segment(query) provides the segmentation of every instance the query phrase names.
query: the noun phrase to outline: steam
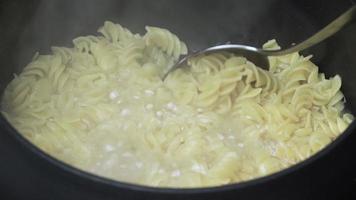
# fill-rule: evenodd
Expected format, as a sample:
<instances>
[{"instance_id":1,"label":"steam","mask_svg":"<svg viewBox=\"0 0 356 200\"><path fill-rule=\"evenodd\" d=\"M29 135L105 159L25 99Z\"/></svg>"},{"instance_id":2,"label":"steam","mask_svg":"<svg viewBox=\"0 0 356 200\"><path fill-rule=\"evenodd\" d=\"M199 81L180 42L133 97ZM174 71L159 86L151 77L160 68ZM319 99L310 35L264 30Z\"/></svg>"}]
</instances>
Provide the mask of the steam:
<instances>
[{"instance_id":1,"label":"steam","mask_svg":"<svg viewBox=\"0 0 356 200\"><path fill-rule=\"evenodd\" d=\"M71 46L72 39L81 35L95 34L98 27L102 25L105 20L109 20L122 24L134 32L143 33L145 25L157 26L166 28L177 34L181 39L187 43L191 50L198 50L212 45L230 42L260 46L269 39L276 38L282 42L282 46L289 45L293 42L299 42L299 36L305 38L313 32L304 31L315 29L306 17L305 13L301 12L291 1L275 0L264 1L258 0L241 1L227 0L223 1L189 0L129 0L105 0L101 1L95 0L63 0L59 1L51 0L42 0L39 5L32 20L26 27L20 38L16 66L24 67L38 50L40 54L48 54L51 46ZM297 30L300 34L289 34ZM280 10L281 6L285 10Z\"/></svg>"}]
</instances>

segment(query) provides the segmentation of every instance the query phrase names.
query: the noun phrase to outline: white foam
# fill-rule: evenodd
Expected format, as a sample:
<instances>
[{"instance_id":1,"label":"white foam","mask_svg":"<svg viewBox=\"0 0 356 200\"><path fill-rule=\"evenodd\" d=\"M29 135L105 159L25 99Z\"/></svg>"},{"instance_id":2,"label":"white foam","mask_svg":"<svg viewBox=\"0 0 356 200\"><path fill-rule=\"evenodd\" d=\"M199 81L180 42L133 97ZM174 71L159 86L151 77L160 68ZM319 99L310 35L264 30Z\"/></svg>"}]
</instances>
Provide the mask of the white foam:
<instances>
[{"instance_id":1,"label":"white foam","mask_svg":"<svg viewBox=\"0 0 356 200\"><path fill-rule=\"evenodd\" d=\"M228 138L229 139L233 140L234 138L235 140L235 136L231 135L229 135Z\"/></svg>"},{"instance_id":2,"label":"white foam","mask_svg":"<svg viewBox=\"0 0 356 200\"><path fill-rule=\"evenodd\" d=\"M163 116L163 112L161 111L157 111L156 114L157 117L162 117Z\"/></svg>"},{"instance_id":3,"label":"white foam","mask_svg":"<svg viewBox=\"0 0 356 200\"><path fill-rule=\"evenodd\" d=\"M136 162L135 164L137 168L142 168L143 164L142 162Z\"/></svg>"},{"instance_id":4,"label":"white foam","mask_svg":"<svg viewBox=\"0 0 356 200\"><path fill-rule=\"evenodd\" d=\"M204 111L203 110L202 108L198 108L197 111L198 112L200 113Z\"/></svg>"},{"instance_id":5,"label":"white foam","mask_svg":"<svg viewBox=\"0 0 356 200\"><path fill-rule=\"evenodd\" d=\"M244 144L242 143L238 143L238 145L237 143L238 147L243 148L244 146Z\"/></svg>"},{"instance_id":6,"label":"white foam","mask_svg":"<svg viewBox=\"0 0 356 200\"><path fill-rule=\"evenodd\" d=\"M154 91L150 90L146 90L144 91L147 96L153 96L155 94Z\"/></svg>"},{"instance_id":7,"label":"white foam","mask_svg":"<svg viewBox=\"0 0 356 200\"><path fill-rule=\"evenodd\" d=\"M171 102L166 105L167 109L174 111L177 111L178 109L175 103Z\"/></svg>"},{"instance_id":8,"label":"white foam","mask_svg":"<svg viewBox=\"0 0 356 200\"><path fill-rule=\"evenodd\" d=\"M205 124L210 122L211 121L207 118L200 118L200 120L202 123L206 123Z\"/></svg>"},{"instance_id":9,"label":"white foam","mask_svg":"<svg viewBox=\"0 0 356 200\"><path fill-rule=\"evenodd\" d=\"M218 137L220 140L224 140L225 136L224 135L219 133L218 136Z\"/></svg>"},{"instance_id":10,"label":"white foam","mask_svg":"<svg viewBox=\"0 0 356 200\"><path fill-rule=\"evenodd\" d=\"M110 99L114 100L115 99L119 96L119 93L115 90L113 91L111 91L109 95Z\"/></svg>"},{"instance_id":11,"label":"white foam","mask_svg":"<svg viewBox=\"0 0 356 200\"><path fill-rule=\"evenodd\" d=\"M104 146L105 151L107 152L111 152L115 150L115 147L113 145L107 144Z\"/></svg>"},{"instance_id":12,"label":"white foam","mask_svg":"<svg viewBox=\"0 0 356 200\"><path fill-rule=\"evenodd\" d=\"M193 164L195 165L192 165L191 170L196 172L205 174L206 172L204 166L197 163Z\"/></svg>"},{"instance_id":13,"label":"white foam","mask_svg":"<svg viewBox=\"0 0 356 200\"><path fill-rule=\"evenodd\" d=\"M130 114L130 110L126 108L122 110L121 113L122 116L126 116Z\"/></svg>"},{"instance_id":14,"label":"white foam","mask_svg":"<svg viewBox=\"0 0 356 200\"><path fill-rule=\"evenodd\" d=\"M181 171L179 170L174 170L171 174L172 177L177 177L181 175Z\"/></svg>"}]
</instances>

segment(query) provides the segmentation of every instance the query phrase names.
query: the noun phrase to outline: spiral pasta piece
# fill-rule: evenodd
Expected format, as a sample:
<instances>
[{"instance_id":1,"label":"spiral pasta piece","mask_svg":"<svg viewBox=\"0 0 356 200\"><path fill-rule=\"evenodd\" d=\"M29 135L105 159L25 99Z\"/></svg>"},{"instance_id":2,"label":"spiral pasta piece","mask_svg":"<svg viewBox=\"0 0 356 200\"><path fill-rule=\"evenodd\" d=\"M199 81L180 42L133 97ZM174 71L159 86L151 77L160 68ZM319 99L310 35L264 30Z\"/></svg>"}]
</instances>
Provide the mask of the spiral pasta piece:
<instances>
[{"instance_id":1,"label":"spiral pasta piece","mask_svg":"<svg viewBox=\"0 0 356 200\"><path fill-rule=\"evenodd\" d=\"M156 27L146 26L146 30L147 32L145 36L144 37L148 46L156 46L160 48L170 56L171 56L175 59L178 59L179 56L183 54L187 54L187 48L185 44L178 39L178 37L169 31L165 29L158 28Z\"/></svg>"}]
</instances>

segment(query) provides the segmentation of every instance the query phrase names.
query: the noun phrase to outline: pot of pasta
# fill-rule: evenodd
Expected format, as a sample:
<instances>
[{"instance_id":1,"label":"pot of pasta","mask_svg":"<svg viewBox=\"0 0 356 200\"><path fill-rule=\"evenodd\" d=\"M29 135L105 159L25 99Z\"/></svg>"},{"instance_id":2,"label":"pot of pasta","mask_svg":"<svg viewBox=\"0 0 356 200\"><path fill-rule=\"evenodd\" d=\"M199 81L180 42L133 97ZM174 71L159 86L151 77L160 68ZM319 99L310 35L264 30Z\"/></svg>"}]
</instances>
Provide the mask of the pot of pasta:
<instances>
[{"instance_id":1,"label":"pot of pasta","mask_svg":"<svg viewBox=\"0 0 356 200\"><path fill-rule=\"evenodd\" d=\"M171 72L164 78L165 73L184 55L216 44L241 43L268 49L286 48L307 38L352 5L348 0L336 2L263 0L215 1L125 1L72 1L5 1L0 4L0 45L1 73L0 190L5 199L138 199L161 200L290 199L355 199L355 162L354 155L356 143L354 115L356 111L355 80L356 70L355 47L356 41L354 24L322 43L308 50L281 56L268 57L269 69L263 69L243 56L226 52L219 52L190 58L184 66Z\"/></svg>"}]
</instances>

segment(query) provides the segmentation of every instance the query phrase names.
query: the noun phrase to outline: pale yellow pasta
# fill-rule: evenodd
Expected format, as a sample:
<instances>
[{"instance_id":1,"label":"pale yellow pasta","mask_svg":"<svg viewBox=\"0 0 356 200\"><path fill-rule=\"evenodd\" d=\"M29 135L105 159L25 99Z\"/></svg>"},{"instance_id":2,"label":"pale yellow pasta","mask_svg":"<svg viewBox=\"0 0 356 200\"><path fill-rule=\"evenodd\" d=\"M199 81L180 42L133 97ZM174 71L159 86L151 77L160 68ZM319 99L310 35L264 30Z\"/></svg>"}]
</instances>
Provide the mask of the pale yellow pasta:
<instances>
[{"instance_id":1,"label":"pale yellow pasta","mask_svg":"<svg viewBox=\"0 0 356 200\"><path fill-rule=\"evenodd\" d=\"M150 46L156 46L162 49L168 56L172 56L174 59L178 59L178 57L182 54L186 54L187 52L187 48L185 44L179 40L179 38L175 35L166 29L157 28L157 27L146 26L146 30L147 32L145 36L144 37L147 45Z\"/></svg>"},{"instance_id":2,"label":"pale yellow pasta","mask_svg":"<svg viewBox=\"0 0 356 200\"><path fill-rule=\"evenodd\" d=\"M106 21L103 26L99 28L98 32L99 32L108 40L113 44L117 44L119 42L124 43L133 39L141 37L137 34L133 34L127 29L123 27L119 24L115 24L109 21Z\"/></svg>"},{"instance_id":3,"label":"pale yellow pasta","mask_svg":"<svg viewBox=\"0 0 356 200\"><path fill-rule=\"evenodd\" d=\"M32 61L10 83L5 90L2 101L2 113L20 133L49 154L81 169L120 181L154 186L175 187L198 187L219 185L248 180L276 172L306 159L326 146L342 133L354 119L353 115L344 111L344 96L340 90L342 82L339 75L329 78L318 71L318 67L310 61L311 56L303 57L299 53L269 58L271 68L265 71L244 58L228 53L217 53L196 57L189 60L186 66L170 73L166 79L162 81L162 75L169 70L181 55L187 54L188 50L186 46L176 35L165 29L147 26L145 35L134 34L120 25L107 21L98 31L102 36L85 36L74 39L72 48L52 47L52 55L35 55ZM280 49L275 40L270 40L263 47L267 49Z\"/></svg>"},{"instance_id":4,"label":"pale yellow pasta","mask_svg":"<svg viewBox=\"0 0 356 200\"><path fill-rule=\"evenodd\" d=\"M191 71L194 73L198 74L202 73L209 74L214 74L218 73L221 69L225 68L225 62L228 58L229 56L226 54L215 54L217 53L209 55L203 56L199 56L195 58L190 59L188 62L188 63L191 67Z\"/></svg>"}]
</instances>

